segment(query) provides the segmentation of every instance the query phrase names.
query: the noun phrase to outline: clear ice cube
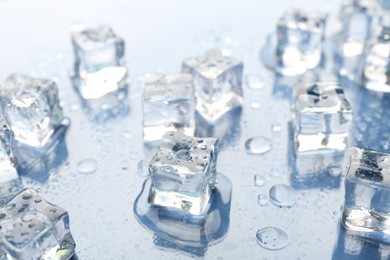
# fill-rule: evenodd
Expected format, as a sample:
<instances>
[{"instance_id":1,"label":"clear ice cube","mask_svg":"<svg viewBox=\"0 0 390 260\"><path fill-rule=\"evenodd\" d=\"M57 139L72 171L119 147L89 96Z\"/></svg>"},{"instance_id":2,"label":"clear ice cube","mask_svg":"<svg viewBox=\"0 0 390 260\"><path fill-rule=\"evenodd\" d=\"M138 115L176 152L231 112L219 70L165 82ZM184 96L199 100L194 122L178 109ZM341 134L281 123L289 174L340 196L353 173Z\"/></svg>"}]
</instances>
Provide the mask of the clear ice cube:
<instances>
[{"instance_id":1,"label":"clear ice cube","mask_svg":"<svg viewBox=\"0 0 390 260\"><path fill-rule=\"evenodd\" d=\"M388 236L390 233L390 154L355 147L350 149L350 165L347 172L345 182L345 203L342 221L343 226L354 231L370 232L380 234L384 234Z\"/></svg>"},{"instance_id":2,"label":"clear ice cube","mask_svg":"<svg viewBox=\"0 0 390 260\"><path fill-rule=\"evenodd\" d=\"M149 204L179 209L181 211L195 215L200 215L206 206L208 202L215 185L216 176L217 148L217 138L198 138L190 137L178 132L167 132L163 138L158 151L149 164L149 171L152 182L148 200Z\"/></svg>"},{"instance_id":3,"label":"clear ice cube","mask_svg":"<svg viewBox=\"0 0 390 260\"><path fill-rule=\"evenodd\" d=\"M327 16L323 14L301 10L297 10L289 9L279 21L277 25L277 42L276 53L279 72L284 75L292 76L304 73L307 69L311 69L317 67L321 61L322 53L322 47L324 38L325 28Z\"/></svg>"},{"instance_id":4,"label":"clear ice cube","mask_svg":"<svg viewBox=\"0 0 390 260\"><path fill-rule=\"evenodd\" d=\"M316 82L318 83L305 84L298 86L295 90L292 108L292 123L297 151L301 152L317 150L344 150L346 147L349 129L352 118L352 112L351 107L344 94L344 91L340 84L333 82Z\"/></svg>"},{"instance_id":5,"label":"clear ice cube","mask_svg":"<svg viewBox=\"0 0 390 260\"><path fill-rule=\"evenodd\" d=\"M58 90L56 83L48 79L41 79L33 78L29 76L21 74L11 74L2 85L0 91L1 110L7 124L13 132L14 140L32 147L41 147L47 144L54 132L61 126L67 123L59 103Z\"/></svg>"},{"instance_id":6,"label":"clear ice cube","mask_svg":"<svg viewBox=\"0 0 390 260\"><path fill-rule=\"evenodd\" d=\"M390 93L390 76L388 70L390 63L390 25L383 25L378 36L376 41L370 45L368 52L366 56L363 71L363 78L364 86L368 89L380 92L385 92Z\"/></svg>"},{"instance_id":7,"label":"clear ice cube","mask_svg":"<svg viewBox=\"0 0 390 260\"><path fill-rule=\"evenodd\" d=\"M68 260L74 254L75 244L69 229L69 218L68 214L65 210L47 202L40 197L36 192L30 189L25 189L0 209L0 259L59 259Z\"/></svg>"},{"instance_id":8,"label":"clear ice cube","mask_svg":"<svg viewBox=\"0 0 390 260\"><path fill-rule=\"evenodd\" d=\"M144 120L144 140L149 141L161 140L162 136L168 131L179 131L187 135L193 136L195 127L195 106L194 91L192 81L192 75L183 73L181 74L172 74L168 75L152 74L145 74L144 79L143 106Z\"/></svg>"},{"instance_id":9,"label":"clear ice cube","mask_svg":"<svg viewBox=\"0 0 390 260\"><path fill-rule=\"evenodd\" d=\"M216 49L208 50L205 54L195 57L186 59L182 65L182 71L193 75L193 80L195 89L196 103L196 110L206 119L210 121L214 121L230 110L242 106L242 83L243 63L240 61L230 57L224 56L220 50Z\"/></svg>"},{"instance_id":10,"label":"clear ice cube","mask_svg":"<svg viewBox=\"0 0 390 260\"><path fill-rule=\"evenodd\" d=\"M75 56L75 77L79 81L75 84L81 96L86 99L95 99L125 87L127 84L127 69L124 65L124 41L114 33L110 27L103 25L98 26L85 28L86 27L76 28L72 33L72 40Z\"/></svg>"},{"instance_id":11,"label":"clear ice cube","mask_svg":"<svg viewBox=\"0 0 390 260\"><path fill-rule=\"evenodd\" d=\"M373 36L379 24L379 11L377 3L375 1L367 0L353 0L348 4L343 6L340 11L339 18L341 25L341 31L339 35L340 48L343 56L350 57L361 55L364 51L367 43Z\"/></svg>"}]
</instances>

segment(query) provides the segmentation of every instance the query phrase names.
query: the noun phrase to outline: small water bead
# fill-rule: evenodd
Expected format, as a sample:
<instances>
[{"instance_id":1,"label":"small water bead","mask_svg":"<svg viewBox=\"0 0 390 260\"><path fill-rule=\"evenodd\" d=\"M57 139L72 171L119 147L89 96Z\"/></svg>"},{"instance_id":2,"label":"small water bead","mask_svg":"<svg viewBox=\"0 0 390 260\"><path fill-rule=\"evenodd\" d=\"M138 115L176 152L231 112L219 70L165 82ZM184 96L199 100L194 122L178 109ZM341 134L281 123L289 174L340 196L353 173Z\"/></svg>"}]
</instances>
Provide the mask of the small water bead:
<instances>
[{"instance_id":1,"label":"small water bead","mask_svg":"<svg viewBox=\"0 0 390 260\"><path fill-rule=\"evenodd\" d=\"M207 145L203 145L199 148L202 150L206 150L207 149Z\"/></svg>"},{"instance_id":2,"label":"small water bead","mask_svg":"<svg viewBox=\"0 0 390 260\"><path fill-rule=\"evenodd\" d=\"M256 109L260 108L260 103L256 102L251 102L250 105L251 108Z\"/></svg>"},{"instance_id":3,"label":"small water bead","mask_svg":"<svg viewBox=\"0 0 390 260\"><path fill-rule=\"evenodd\" d=\"M258 137L254 137L247 140L245 144L245 147L248 154L252 154L257 155L264 154L268 152L272 149L272 143L270 139L266 137L260 136L256 136Z\"/></svg>"},{"instance_id":4,"label":"small water bead","mask_svg":"<svg viewBox=\"0 0 390 260\"><path fill-rule=\"evenodd\" d=\"M90 174L94 173L97 169L97 164L96 160L92 159L86 159L79 161L77 164L77 169L79 173L84 174Z\"/></svg>"},{"instance_id":5,"label":"small water bead","mask_svg":"<svg viewBox=\"0 0 390 260\"><path fill-rule=\"evenodd\" d=\"M185 149L183 149L178 151L177 151L176 155L179 159L186 160L190 159L191 157L189 151Z\"/></svg>"},{"instance_id":6,"label":"small water bead","mask_svg":"<svg viewBox=\"0 0 390 260\"><path fill-rule=\"evenodd\" d=\"M264 206L268 205L268 198L267 196L263 194L259 194L258 197L258 203L260 206Z\"/></svg>"},{"instance_id":7,"label":"small water bead","mask_svg":"<svg viewBox=\"0 0 390 260\"><path fill-rule=\"evenodd\" d=\"M32 195L30 194L24 194L22 197L23 200L28 200L32 198Z\"/></svg>"},{"instance_id":8,"label":"small water bead","mask_svg":"<svg viewBox=\"0 0 390 260\"><path fill-rule=\"evenodd\" d=\"M248 87L249 88L254 90L258 90L263 88L265 86L263 78L258 75L247 75L246 78L246 83Z\"/></svg>"},{"instance_id":9,"label":"small water bead","mask_svg":"<svg viewBox=\"0 0 390 260\"><path fill-rule=\"evenodd\" d=\"M265 181L263 177L259 175L255 175L254 178L254 185L258 187L263 186L265 183Z\"/></svg>"},{"instance_id":10,"label":"small water bead","mask_svg":"<svg viewBox=\"0 0 390 260\"><path fill-rule=\"evenodd\" d=\"M273 186L272 186L269 192L269 196L270 200L274 205L282 207L290 207L294 205L296 201L296 194L295 190L291 187L287 185L282 184L278 184Z\"/></svg>"},{"instance_id":11,"label":"small water bead","mask_svg":"<svg viewBox=\"0 0 390 260\"><path fill-rule=\"evenodd\" d=\"M273 124L272 127L272 131L275 132L280 132L282 130L282 126L279 124Z\"/></svg>"},{"instance_id":12,"label":"small water bead","mask_svg":"<svg viewBox=\"0 0 390 260\"><path fill-rule=\"evenodd\" d=\"M284 230L274 227L265 227L267 228L259 229L256 234L256 239L259 245L263 247L264 248L271 250L279 250L284 248L289 244L289 240L288 236Z\"/></svg>"},{"instance_id":13,"label":"small water bead","mask_svg":"<svg viewBox=\"0 0 390 260\"><path fill-rule=\"evenodd\" d=\"M165 157L167 158L166 159L168 160L172 160L173 158L173 157L169 155Z\"/></svg>"}]
</instances>

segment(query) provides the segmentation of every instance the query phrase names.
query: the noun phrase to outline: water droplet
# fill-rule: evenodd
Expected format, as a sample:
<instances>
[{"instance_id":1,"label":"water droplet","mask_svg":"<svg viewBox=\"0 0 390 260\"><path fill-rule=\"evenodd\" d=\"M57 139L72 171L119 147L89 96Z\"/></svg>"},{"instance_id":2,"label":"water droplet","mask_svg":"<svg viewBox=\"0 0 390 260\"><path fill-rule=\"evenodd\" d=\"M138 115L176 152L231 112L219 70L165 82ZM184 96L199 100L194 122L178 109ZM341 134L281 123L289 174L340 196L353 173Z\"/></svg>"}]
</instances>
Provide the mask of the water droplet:
<instances>
[{"instance_id":1,"label":"water droplet","mask_svg":"<svg viewBox=\"0 0 390 260\"><path fill-rule=\"evenodd\" d=\"M331 165L328 167L328 171L331 176L336 177L341 175L342 171L341 166L339 165Z\"/></svg>"},{"instance_id":2,"label":"water droplet","mask_svg":"<svg viewBox=\"0 0 390 260\"><path fill-rule=\"evenodd\" d=\"M272 131L275 132L280 132L282 130L282 126L280 124L276 123L277 124L273 124L272 127Z\"/></svg>"},{"instance_id":3,"label":"water droplet","mask_svg":"<svg viewBox=\"0 0 390 260\"><path fill-rule=\"evenodd\" d=\"M258 203L260 206L264 206L268 205L268 198L267 196L263 194L259 194L258 197Z\"/></svg>"},{"instance_id":4,"label":"water droplet","mask_svg":"<svg viewBox=\"0 0 390 260\"><path fill-rule=\"evenodd\" d=\"M256 234L256 237L258 244L264 248L271 250L278 250L282 249L288 245L289 241L288 236L285 231L275 227L265 227L267 228L259 229Z\"/></svg>"},{"instance_id":5,"label":"water droplet","mask_svg":"<svg viewBox=\"0 0 390 260\"><path fill-rule=\"evenodd\" d=\"M272 186L269 192L270 201L274 204L281 207L290 207L295 204L296 200L296 194L295 190L291 187L287 185L282 184L279 184Z\"/></svg>"},{"instance_id":6,"label":"water droplet","mask_svg":"<svg viewBox=\"0 0 390 260\"><path fill-rule=\"evenodd\" d=\"M201 150L206 150L207 149L207 145L203 145L199 148L201 148Z\"/></svg>"},{"instance_id":7,"label":"water droplet","mask_svg":"<svg viewBox=\"0 0 390 260\"><path fill-rule=\"evenodd\" d=\"M23 200L28 200L32 198L32 195L30 194L24 194L22 197Z\"/></svg>"},{"instance_id":8,"label":"water droplet","mask_svg":"<svg viewBox=\"0 0 390 260\"><path fill-rule=\"evenodd\" d=\"M167 160L172 160L174 158L172 156L168 155L166 157Z\"/></svg>"},{"instance_id":9,"label":"water droplet","mask_svg":"<svg viewBox=\"0 0 390 260\"><path fill-rule=\"evenodd\" d=\"M177 151L176 155L179 159L186 160L190 159L191 157L189 151L186 149L182 149L178 151Z\"/></svg>"},{"instance_id":10,"label":"water droplet","mask_svg":"<svg viewBox=\"0 0 390 260\"><path fill-rule=\"evenodd\" d=\"M6 210L13 210L16 206L16 204L14 203L12 203L6 206Z\"/></svg>"},{"instance_id":11,"label":"water droplet","mask_svg":"<svg viewBox=\"0 0 390 260\"><path fill-rule=\"evenodd\" d=\"M264 154L271 150L272 146L272 144L271 140L265 137L259 136L258 137L254 137L247 140L245 144L245 146L247 153L252 154Z\"/></svg>"},{"instance_id":12,"label":"water droplet","mask_svg":"<svg viewBox=\"0 0 390 260\"><path fill-rule=\"evenodd\" d=\"M251 89L256 90L262 89L265 85L263 79L258 75L247 75L246 78L246 82L247 86Z\"/></svg>"},{"instance_id":13,"label":"water droplet","mask_svg":"<svg viewBox=\"0 0 390 260\"><path fill-rule=\"evenodd\" d=\"M251 102L250 106L251 108L256 109L260 108L260 103L256 102Z\"/></svg>"},{"instance_id":14,"label":"water droplet","mask_svg":"<svg viewBox=\"0 0 390 260\"><path fill-rule=\"evenodd\" d=\"M97 169L97 162L93 159L86 159L79 161L77 164L77 169L79 173L86 174L90 174L94 173Z\"/></svg>"},{"instance_id":15,"label":"water droplet","mask_svg":"<svg viewBox=\"0 0 390 260\"><path fill-rule=\"evenodd\" d=\"M254 185L259 187L264 185L265 183L265 181L263 177L259 175L255 175L254 178Z\"/></svg>"}]
</instances>

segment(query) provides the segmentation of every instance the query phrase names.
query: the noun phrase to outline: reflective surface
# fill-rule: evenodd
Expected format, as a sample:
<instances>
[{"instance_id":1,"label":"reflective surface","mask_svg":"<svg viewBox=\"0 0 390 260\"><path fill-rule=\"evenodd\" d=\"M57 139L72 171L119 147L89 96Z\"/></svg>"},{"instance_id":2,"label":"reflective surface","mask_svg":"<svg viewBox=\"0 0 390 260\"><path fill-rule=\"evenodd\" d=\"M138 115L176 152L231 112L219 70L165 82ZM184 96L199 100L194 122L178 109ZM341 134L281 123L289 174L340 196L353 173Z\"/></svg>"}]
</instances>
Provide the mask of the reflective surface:
<instances>
[{"instance_id":1,"label":"reflective surface","mask_svg":"<svg viewBox=\"0 0 390 260\"><path fill-rule=\"evenodd\" d=\"M218 1L169 2L147 1L131 2L123 0L111 1L51 1L47 0L25 1L0 0L0 29L7 40L1 40L0 82L14 71L55 80L58 84L64 114L72 120L64 140L67 153L58 153L59 159L66 159L58 166L42 171L38 178L22 177L23 187L35 187L45 199L68 210L72 234L77 245L76 252L79 259L155 259L190 258L189 254L178 251L168 242L153 239L153 234L140 225L133 214L132 208L145 180L138 172L138 161L146 159L143 150L142 135L141 85L137 80L145 73L180 73L182 60L201 54L213 47L220 47L222 51L244 62L244 76L253 75L263 80L262 88L243 84L244 106L220 119L217 125L208 125L197 117L196 133L199 136L215 135L221 137L218 170L230 179L233 187L229 229L223 241L209 247L204 257L208 259L276 258L283 259L308 258L340 259L347 258L376 259L389 257L390 249L386 245L365 241L347 233L340 225L341 207L344 203L344 183L341 177L334 176L325 171L319 174L296 174L289 142L290 100L291 90L288 86L294 84L294 79L275 76L260 62L260 52L266 43L267 35L275 33L277 21L288 7L305 7L323 11L332 11L327 24L333 23L340 1L331 1L321 4L317 1L279 1L277 8L273 2L249 3ZM73 66L73 53L70 37L70 26L78 24L107 24L126 41L126 62L131 80L127 96L117 103L108 98L98 104L82 101L73 88L70 77ZM343 80L354 115L349 143L361 147L388 152L390 148L390 97L370 91ZM271 203L259 204L258 194L269 196L270 187L277 184L287 184L296 190L296 203L291 207L278 207ZM288 234L289 244L277 251L267 249L257 244L257 230L275 226ZM262 136L272 140L272 149L265 154L255 155L246 153L245 141L256 136ZM89 174L81 174L77 168L78 162L91 158L97 162L96 170ZM264 185L254 186L254 175L261 175L264 179ZM259 103L259 108L250 107L253 102Z\"/></svg>"}]
</instances>

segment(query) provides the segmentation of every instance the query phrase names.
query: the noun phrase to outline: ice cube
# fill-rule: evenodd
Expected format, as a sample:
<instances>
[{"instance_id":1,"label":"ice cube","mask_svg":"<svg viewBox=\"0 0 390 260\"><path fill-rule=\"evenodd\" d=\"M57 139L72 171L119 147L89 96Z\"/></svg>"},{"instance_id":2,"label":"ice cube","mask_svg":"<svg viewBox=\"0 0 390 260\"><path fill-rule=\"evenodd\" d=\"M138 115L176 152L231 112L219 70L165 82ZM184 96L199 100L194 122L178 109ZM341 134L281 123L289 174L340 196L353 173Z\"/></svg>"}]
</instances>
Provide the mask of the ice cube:
<instances>
[{"instance_id":1,"label":"ice cube","mask_svg":"<svg viewBox=\"0 0 390 260\"><path fill-rule=\"evenodd\" d=\"M26 188L0 209L0 259L70 259L74 252L75 244L69 229L69 217L66 211L45 201L34 191Z\"/></svg>"},{"instance_id":2,"label":"ice cube","mask_svg":"<svg viewBox=\"0 0 390 260\"><path fill-rule=\"evenodd\" d=\"M184 61L182 65L182 71L193 75L193 80L195 89L196 103L196 109L199 114L209 121L214 121L230 110L242 106L242 81L243 63L240 61L233 58L224 56L220 50L216 49L213 49L208 51L204 54L197 57L189 58Z\"/></svg>"},{"instance_id":3,"label":"ice cube","mask_svg":"<svg viewBox=\"0 0 390 260\"><path fill-rule=\"evenodd\" d=\"M346 174L345 187L345 203L342 221L343 226L348 229L355 231L372 232L372 236L384 234L386 237L390 232L390 154L355 147L350 150L350 165Z\"/></svg>"},{"instance_id":4,"label":"ice cube","mask_svg":"<svg viewBox=\"0 0 390 260\"><path fill-rule=\"evenodd\" d=\"M376 40L369 46L368 52L366 56L365 61L363 72L363 85L368 89L380 92L385 92L390 93L390 77L388 74L388 68L390 65L390 21L386 20L382 25Z\"/></svg>"},{"instance_id":5,"label":"ice cube","mask_svg":"<svg viewBox=\"0 0 390 260\"><path fill-rule=\"evenodd\" d=\"M327 16L324 14L299 10L289 9L279 21L277 25L277 42L276 53L279 72L284 75L292 76L304 73L307 69L311 69L317 67L321 60L325 28Z\"/></svg>"},{"instance_id":6,"label":"ice cube","mask_svg":"<svg viewBox=\"0 0 390 260\"><path fill-rule=\"evenodd\" d=\"M301 152L317 150L338 150L340 151L345 150L348 136L349 128L352 118L352 111L349 103L344 95L344 91L339 83L331 82L318 82L316 83L304 84L297 87L294 94L292 109L292 123L297 151Z\"/></svg>"},{"instance_id":7,"label":"ice cube","mask_svg":"<svg viewBox=\"0 0 390 260\"><path fill-rule=\"evenodd\" d=\"M41 79L33 78L29 76L21 74L11 74L2 85L0 90L1 110L7 124L13 132L15 140L32 147L41 147L48 143L54 133L62 126L68 123L67 119L63 115L62 109L59 104L58 90L55 82L48 79Z\"/></svg>"},{"instance_id":8,"label":"ice cube","mask_svg":"<svg viewBox=\"0 0 390 260\"><path fill-rule=\"evenodd\" d=\"M216 176L217 148L217 138L198 138L190 137L178 132L167 132L164 136L160 145L160 149L152 159L149 165L149 172L152 180L152 184L149 195L148 202L153 205L157 205L165 207L175 208L187 213L198 215L202 213L208 202L211 194L215 185Z\"/></svg>"},{"instance_id":9,"label":"ice cube","mask_svg":"<svg viewBox=\"0 0 390 260\"><path fill-rule=\"evenodd\" d=\"M193 136L195 127L195 108L194 91L192 81L192 75L183 73L181 74L172 74L168 75L152 74L145 74L144 79L143 105L144 121L144 140L151 141L160 140L166 131L179 131L187 135Z\"/></svg>"},{"instance_id":10,"label":"ice cube","mask_svg":"<svg viewBox=\"0 0 390 260\"><path fill-rule=\"evenodd\" d=\"M339 39L342 55L346 57L351 57L360 55L365 51L366 44L373 36L376 29L379 25L380 12L378 8L378 4L374 1L366 0L351 0L350 3L343 6L340 11L339 18L341 25L341 31L339 34Z\"/></svg>"},{"instance_id":11,"label":"ice cube","mask_svg":"<svg viewBox=\"0 0 390 260\"><path fill-rule=\"evenodd\" d=\"M74 83L81 96L85 99L94 99L99 98L107 94L118 90L127 86L127 69L124 65L124 41L114 33L110 27L103 25L93 27L84 27L76 28L72 33L72 40L75 56L75 77Z\"/></svg>"}]
</instances>

